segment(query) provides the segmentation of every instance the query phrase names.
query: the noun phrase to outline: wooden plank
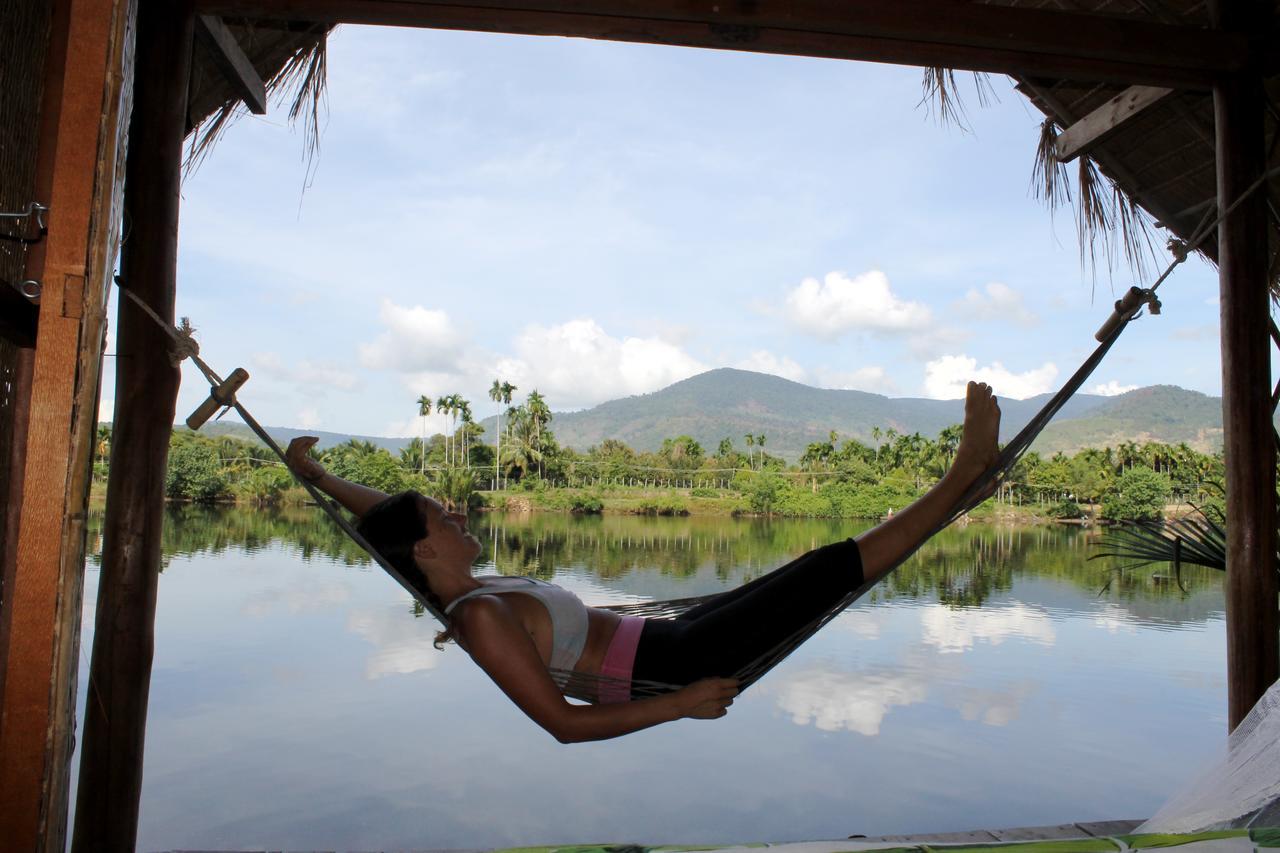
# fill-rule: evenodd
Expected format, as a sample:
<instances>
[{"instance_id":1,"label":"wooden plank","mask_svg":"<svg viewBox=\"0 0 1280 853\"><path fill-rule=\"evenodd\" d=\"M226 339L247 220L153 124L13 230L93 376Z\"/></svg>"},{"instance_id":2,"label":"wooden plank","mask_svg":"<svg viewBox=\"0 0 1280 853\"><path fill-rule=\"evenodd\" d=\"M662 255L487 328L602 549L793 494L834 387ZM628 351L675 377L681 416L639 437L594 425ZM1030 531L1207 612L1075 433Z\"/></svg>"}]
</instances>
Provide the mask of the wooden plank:
<instances>
[{"instance_id":1,"label":"wooden plank","mask_svg":"<svg viewBox=\"0 0 1280 853\"><path fill-rule=\"evenodd\" d=\"M718 0L490 0L482 5L464 2L404 0L197 0L200 12L236 17L421 27L539 35L553 35L957 68L1062 78L1092 79L1207 89L1216 75L1245 67L1251 47L1243 35L1127 19L1045 9L927 0L763 0L729 3Z\"/></svg>"},{"instance_id":2,"label":"wooden plank","mask_svg":"<svg viewBox=\"0 0 1280 853\"><path fill-rule=\"evenodd\" d=\"M1069 162L1094 145L1102 141L1119 129L1122 124L1172 94L1174 90L1165 87L1133 86L1111 99L1065 130L1058 136L1056 157L1061 162Z\"/></svg>"},{"instance_id":3,"label":"wooden plank","mask_svg":"<svg viewBox=\"0 0 1280 853\"><path fill-rule=\"evenodd\" d=\"M46 74L36 192L50 203L48 237L29 254L28 272L43 282L38 336L32 356L27 446L22 475L22 504L13 581L4 630L6 673L0 729L0 836L9 850L64 851L66 807L73 736L87 496L103 318L102 286L113 269L114 226L108 223L116 185L114 169L124 136L121 115L132 4L127 0L60 0L54 4Z\"/></svg>"},{"instance_id":4,"label":"wooden plank","mask_svg":"<svg viewBox=\"0 0 1280 853\"><path fill-rule=\"evenodd\" d=\"M154 618L160 566L165 471L180 374L169 358L169 339L159 327L129 299L119 299L114 426L97 608L88 691L95 699L86 705L72 849L76 853L135 849L150 675L154 648ZM125 197L131 236L121 259L122 280L160 316L172 320L174 310L183 141L195 16L189 3L178 0L150 0L141 5L138 20L135 103L129 137Z\"/></svg>"},{"instance_id":5,"label":"wooden plank","mask_svg":"<svg viewBox=\"0 0 1280 853\"><path fill-rule=\"evenodd\" d=\"M1227 524L1225 597L1227 629L1228 725L1233 730L1280 673L1280 619L1277 614L1275 451L1270 404L1270 356L1267 215L1265 190L1252 193L1218 228L1224 437ZM1240 74L1224 77L1214 89L1218 199L1219 209L1227 210L1263 175L1266 166L1264 128L1265 96L1261 76ZM1270 18L1270 12L1262 3L1242 2L1216 4L1225 26L1243 30Z\"/></svg>"},{"instance_id":6,"label":"wooden plank","mask_svg":"<svg viewBox=\"0 0 1280 853\"><path fill-rule=\"evenodd\" d=\"M251 61L240 47L235 37L219 17L211 15L199 15L196 20L196 32L212 54L215 62L235 91L252 113L262 115L267 112L267 97L265 84L258 74Z\"/></svg>"}]
</instances>

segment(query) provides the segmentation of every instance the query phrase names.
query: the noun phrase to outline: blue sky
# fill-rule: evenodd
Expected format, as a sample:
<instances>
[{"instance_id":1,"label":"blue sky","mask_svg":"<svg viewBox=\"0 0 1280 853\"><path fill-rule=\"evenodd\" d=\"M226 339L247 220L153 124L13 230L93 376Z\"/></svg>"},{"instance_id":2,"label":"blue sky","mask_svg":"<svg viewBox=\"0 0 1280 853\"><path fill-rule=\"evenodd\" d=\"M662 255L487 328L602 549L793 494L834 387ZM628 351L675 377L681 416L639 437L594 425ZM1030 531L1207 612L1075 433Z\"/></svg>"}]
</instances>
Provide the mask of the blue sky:
<instances>
[{"instance_id":1,"label":"blue sky","mask_svg":"<svg viewBox=\"0 0 1280 853\"><path fill-rule=\"evenodd\" d=\"M986 378L1002 396L1023 397L1051 389L1076 367L1129 276L1082 273L1070 210L1053 217L1028 193L1039 116L1004 78L992 78L999 102L982 108L962 75L972 133L938 125L922 105L919 68L575 40L344 26L330 40L328 109L318 162L308 190L301 133L287 128L284 108L240 121L184 185L177 313L192 317L205 358L223 373L242 365L253 375L240 397L263 423L378 435L417 435L417 395L464 394L479 418L494 413L486 392L494 377L514 382L517 402L536 387L558 411L654 390L712 367L732 366L766 371L820 387L855 388L898 396L957 397L968 377ZM1088 387L1105 392L1164 382L1219 395L1216 271L1197 259L1185 264L1161 290L1165 314L1135 322ZM178 406L181 419L207 392L188 366ZM107 369L103 409L110 416L111 370Z\"/></svg>"}]
</instances>

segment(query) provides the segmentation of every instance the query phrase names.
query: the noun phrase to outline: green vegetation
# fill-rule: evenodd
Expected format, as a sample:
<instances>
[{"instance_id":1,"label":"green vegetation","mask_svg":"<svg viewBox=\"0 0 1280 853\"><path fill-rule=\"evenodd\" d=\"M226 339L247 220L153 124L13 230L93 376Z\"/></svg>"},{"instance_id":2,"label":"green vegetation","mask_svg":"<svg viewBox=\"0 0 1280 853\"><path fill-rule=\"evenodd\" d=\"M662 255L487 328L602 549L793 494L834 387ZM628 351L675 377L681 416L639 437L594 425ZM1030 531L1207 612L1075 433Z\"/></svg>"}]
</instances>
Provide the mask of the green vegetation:
<instances>
[{"instance_id":1,"label":"green vegetation","mask_svg":"<svg viewBox=\"0 0 1280 853\"><path fill-rule=\"evenodd\" d=\"M458 394L412 401L424 429L396 455L373 441L354 438L319 451L319 460L336 475L391 493L411 488L431 494L453 507L534 509L585 514L614 513L667 516L721 514L824 518L882 518L910 503L944 475L959 445L960 426L944 425L935 438L874 426L870 445L831 430L808 444L794 465L768 452L768 432L744 432L742 451L729 436L705 444L689 433L664 438L656 451L643 452L613 437L582 452L561 445L551 427L553 416L545 398L533 389L523 404L506 407L492 445L473 418L470 403ZM989 503L974 513L979 517L1023 516L1074 520L1091 513L1109 519L1158 519L1169 500L1210 504L1216 494L1204 484L1223 480L1222 457L1200 453L1189 446L1123 441L1116 446L1045 457L1028 452ZM194 502L301 503L309 498L263 445L226 434L207 436L178 428L173 434L165 489L171 499ZM95 476L105 479L111 431L102 428L95 454ZM515 387L495 380L490 399L506 406ZM434 411L449 430L427 436L426 422Z\"/></svg>"},{"instance_id":2,"label":"green vegetation","mask_svg":"<svg viewBox=\"0 0 1280 853\"><path fill-rule=\"evenodd\" d=\"M1135 521L1160 520L1171 490L1169 478L1150 469L1134 468L1127 471L1116 480L1115 487L1105 498L1102 508L1102 514L1106 519Z\"/></svg>"}]
</instances>

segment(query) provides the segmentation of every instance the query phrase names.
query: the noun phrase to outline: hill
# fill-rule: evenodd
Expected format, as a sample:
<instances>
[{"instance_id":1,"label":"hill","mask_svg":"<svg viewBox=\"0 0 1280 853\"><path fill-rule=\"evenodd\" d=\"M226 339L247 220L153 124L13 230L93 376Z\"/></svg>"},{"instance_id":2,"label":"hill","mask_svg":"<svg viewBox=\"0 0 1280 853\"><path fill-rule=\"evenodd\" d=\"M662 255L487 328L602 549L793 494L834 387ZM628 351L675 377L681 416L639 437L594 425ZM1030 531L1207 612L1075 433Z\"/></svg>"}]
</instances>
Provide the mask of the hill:
<instances>
[{"instance_id":1,"label":"hill","mask_svg":"<svg viewBox=\"0 0 1280 853\"><path fill-rule=\"evenodd\" d=\"M1113 398L1081 416L1052 423L1044 430L1034 447L1043 454L1059 451L1070 454L1084 447L1114 447L1127 441L1139 443L1157 441L1168 444L1183 442L1202 453L1220 450L1223 440L1220 398L1167 385L1158 385L1137 389Z\"/></svg>"},{"instance_id":2,"label":"hill","mask_svg":"<svg viewBox=\"0 0 1280 853\"><path fill-rule=\"evenodd\" d=\"M833 429L842 439L853 438L871 444L875 428L935 437L945 426L962 421L963 401L889 397L861 391L820 389L766 374L723 367L686 379L652 393L613 400L584 411L555 413L551 427L561 445L584 451L608 438L618 439L641 451L657 450L664 439L688 433L712 453L722 438L730 438L737 449L745 450L744 435L766 435L765 451L795 462L810 442L825 440ZM1220 399L1173 386L1150 386L1112 397L1077 393L1032 447L1043 454L1143 441L1182 442L1204 452L1219 450L1222 439ZM352 435L277 427L266 428L282 444L298 434L319 435L321 449L353 438L371 442L396 454L410 439ZM1046 402L1048 394L1022 400L1003 399L1001 440L1009 440ZM232 422L206 425L205 433L253 438L247 427ZM481 423L491 433L495 420L491 417Z\"/></svg>"},{"instance_id":3,"label":"hill","mask_svg":"<svg viewBox=\"0 0 1280 853\"><path fill-rule=\"evenodd\" d=\"M888 397L863 391L820 389L771 375L724 367L698 375L651 393L610 401L584 411L556 414L551 426L561 444L583 450L608 438L620 439L638 450L658 450L664 438L690 434L711 453L722 438L729 437L739 450L745 449L744 435L766 435L765 451L794 462L811 442L825 440L832 429L842 437L873 443L873 429L918 432L932 437L949 425L963 420L963 401ZM1003 401L1002 440L1012 437L1042 406L1048 395L1028 399ZM1080 416L1107 402L1108 398L1082 394L1069 401L1061 416Z\"/></svg>"}]
</instances>

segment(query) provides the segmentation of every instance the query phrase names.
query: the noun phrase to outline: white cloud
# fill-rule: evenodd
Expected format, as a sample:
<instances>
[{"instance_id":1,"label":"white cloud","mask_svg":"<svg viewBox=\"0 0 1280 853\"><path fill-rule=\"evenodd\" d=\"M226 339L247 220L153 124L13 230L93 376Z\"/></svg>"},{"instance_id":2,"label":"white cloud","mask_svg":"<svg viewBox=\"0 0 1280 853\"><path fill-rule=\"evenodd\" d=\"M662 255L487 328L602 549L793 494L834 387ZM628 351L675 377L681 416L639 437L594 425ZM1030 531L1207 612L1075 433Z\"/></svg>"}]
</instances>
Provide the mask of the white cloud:
<instances>
[{"instance_id":1,"label":"white cloud","mask_svg":"<svg viewBox=\"0 0 1280 853\"><path fill-rule=\"evenodd\" d=\"M295 417L299 427L304 430L315 429L320 426L321 420L318 410L312 406L299 410Z\"/></svg>"},{"instance_id":2,"label":"white cloud","mask_svg":"<svg viewBox=\"0 0 1280 853\"><path fill-rule=\"evenodd\" d=\"M388 328L372 342L359 345L359 360L364 367L404 372L439 371L455 374L464 341L445 311L427 309L421 306L403 307L383 298L379 312L379 319Z\"/></svg>"},{"instance_id":3,"label":"white cloud","mask_svg":"<svg viewBox=\"0 0 1280 853\"><path fill-rule=\"evenodd\" d=\"M1116 379L1111 381L1097 384L1088 389L1087 393L1095 394L1105 396L1116 396L1136 389L1138 385L1121 385Z\"/></svg>"},{"instance_id":4,"label":"white cloud","mask_svg":"<svg viewBox=\"0 0 1280 853\"><path fill-rule=\"evenodd\" d=\"M804 368L791 358L785 356L779 357L765 350L756 350L749 357L738 362L733 366L742 369L775 375L798 382L805 382L806 374Z\"/></svg>"},{"instance_id":5,"label":"white cloud","mask_svg":"<svg viewBox=\"0 0 1280 853\"><path fill-rule=\"evenodd\" d=\"M984 321L998 321L1004 323L1013 323L1026 327L1033 326L1039 323L1039 317L1025 306L1022 294L1005 284L998 282L990 282L980 291L975 288L969 290L963 300L958 303L959 311L973 318Z\"/></svg>"},{"instance_id":6,"label":"white cloud","mask_svg":"<svg viewBox=\"0 0 1280 853\"><path fill-rule=\"evenodd\" d=\"M852 371L844 372L821 369L817 371L819 381L823 387L844 390L857 390L875 393L888 394L897 390L897 385L887 374L884 368L879 366L868 366Z\"/></svg>"},{"instance_id":7,"label":"white cloud","mask_svg":"<svg viewBox=\"0 0 1280 853\"><path fill-rule=\"evenodd\" d=\"M947 352L964 347L973 336L972 332L952 326L939 326L922 333L911 335L908 339L908 346L912 355L920 360L928 360L940 357Z\"/></svg>"},{"instance_id":8,"label":"white cloud","mask_svg":"<svg viewBox=\"0 0 1280 853\"><path fill-rule=\"evenodd\" d=\"M99 401L98 418L99 422L113 423L114 411L114 398L109 398L104 395Z\"/></svg>"},{"instance_id":9,"label":"white cloud","mask_svg":"<svg viewBox=\"0 0 1280 853\"><path fill-rule=\"evenodd\" d=\"M500 360L494 368L496 375L510 377L523 394L536 388L558 408L581 408L611 399L650 392L707 370L706 366L675 345L657 338L613 338L593 319L583 318L552 326L531 325L520 334L515 343L516 357Z\"/></svg>"},{"instance_id":10,"label":"white cloud","mask_svg":"<svg viewBox=\"0 0 1280 853\"><path fill-rule=\"evenodd\" d=\"M861 674L834 671L813 667L780 680L776 687L779 707L798 725L813 725L823 731L849 730L867 736L876 736L884 719L893 707L911 705L922 701L927 697L931 678L927 674L892 672Z\"/></svg>"},{"instance_id":11,"label":"white cloud","mask_svg":"<svg viewBox=\"0 0 1280 853\"><path fill-rule=\"evenodd\" d=\"M964 397L967 384L970 380L986 382L994 389L997 395L1014 399L1022 399L1046 392L1052 389L1058 370L1052 362L1047 362L1041 367L1020 373L1011 372L999 362L993 362L988 366L979 368L976 359L963 355L948 355L928 362L925 367L924 392L926 396L936 399L955 399Z\"/></svg>"},{"instance_id":12,"label":"white cloud","mask_svg":"<svg viewBox=\"0 0 1280 853\"><path fill-rule=\"evenodd\" d=\"M860 330L887 332L919 331L931 324L932 318L929 308L922 303L902 300L892 293L887 276L882 271L872 270L851 278L843 272L829 272L820 283L816 278L807 278L787 293L784 310L789 320L800 329L823 337L832 338L849 331Z\"/></svg>"},{"instance_id":13,"label":"white cloud","mask_svg":"<svg viewBox=\"0 0 1280 853\"><path fill-rule=\"evenodd\" d=\"M347 629L368 641L375 648L365 665L365 679L373 680L389 674L404 674L433 669L438 665L442 652L434 648L435 623L427 619L415 619L409 616L407 604L376 608L353 609L348 616Z\"/></svg>"},{"instance_id":14,"label":"white cloud","mask_svg":"<svg viewBox=\"0 0 1280 853\"><path fill-rule=\"evenodd\" d=\"M335 366L318 363L303 359L291 364L286 364L276 352L261 352L252 354L251 359L255 369L267 375L306 386L315 391L331 388L347 391L356 389L358 385L357 377L352 373Z\"/></svg>"},{"instance_id":15,"label":"white cloud","mask_svg":"<svg viewBox=\"0 0 1280 853\"><path fill-rule=\"evenodd\" d=\"M1053 645L1056 640L1056 633L1050 618L1044 613L1021 604L1015 604L1009 607L977 610L954 610L941 605L932 605L924 608L921 615L923 641L944 653L960 653L971 649L980 640L997 646L1008 638L1019 638L1045 645Z\"/></svg>"},{"instance_id":16,"label":"white cloud","mask_svg":"<svg viewBox=\"0 0 1280 853\"><path fill-rule=\"evenodd\" d=\"M965 720L980 720L983 724L994 727L1002 727L1018 719L1023 702L1038 690L1033 682L1021 682L1008 691L1004 691L968 686L960 686L951 691L946 700L947 704L957 710Z\"/></svg>"}]
</instances>

